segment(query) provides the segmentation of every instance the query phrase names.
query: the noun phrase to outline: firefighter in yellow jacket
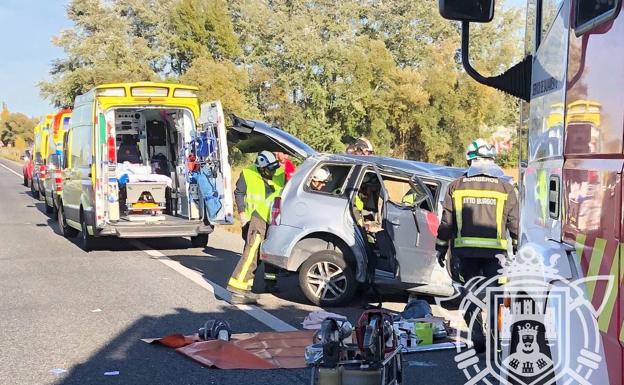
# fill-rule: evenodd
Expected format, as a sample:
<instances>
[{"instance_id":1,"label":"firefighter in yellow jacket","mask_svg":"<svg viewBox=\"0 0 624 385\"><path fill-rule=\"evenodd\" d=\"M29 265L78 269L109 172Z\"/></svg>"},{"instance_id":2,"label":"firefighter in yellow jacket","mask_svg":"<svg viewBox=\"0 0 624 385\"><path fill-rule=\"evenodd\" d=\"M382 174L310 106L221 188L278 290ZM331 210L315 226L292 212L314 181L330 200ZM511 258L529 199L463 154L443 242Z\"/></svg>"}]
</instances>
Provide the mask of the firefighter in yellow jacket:
<instances>
[{"instance_id":1,"label":"firefighter in yellow jacket","mask_svg":"<svg viewBox=\"0 0 624 385\"><path fill-rule=\"evenodd\" d=\"M474 277L481 276L487 278L495 277L501 267L497 255L506 255L509 248L515 250L518 238L519 226L519 206L514 186L503 178L504 173L495 162L496 150L483 139L477 139L469 144L466 154L469 167L465 174L450 184L443 203L443 211L436 243L439 265L444 266L448 249L450 246L452 258L457 258L453 266L459 265L459 280L464 284ZM474 328L472 335L475 348L478 352L483 349L485 340L481 329ZM477 309L469 308L464 316L467 323ZM508 246L508 237L512 244Z\"/></svg>"},{"instance_id":2,"label":"firefighter in yellow jacket","mask_svg":"<svg viewBox=\"0 0 624 385\"><path fill-rule=\"evenodd\" d=\"M255 297L251 291L253 284L255 272L258 266L258 259L260 246L265 237L270 219L273 201L280 195L285 183L285 176L282 168L272 152L263 151L258 154L254 164L243 170L236 184L236 188L234 192L236 205L239 213L245 245L242 256L237 265L228 283L228 289L232 294L232 302L239 303L255 303ZM270 266L265 265L265 292L273 292L277 291L275 270Z\"/></svg>"}]
</instances>

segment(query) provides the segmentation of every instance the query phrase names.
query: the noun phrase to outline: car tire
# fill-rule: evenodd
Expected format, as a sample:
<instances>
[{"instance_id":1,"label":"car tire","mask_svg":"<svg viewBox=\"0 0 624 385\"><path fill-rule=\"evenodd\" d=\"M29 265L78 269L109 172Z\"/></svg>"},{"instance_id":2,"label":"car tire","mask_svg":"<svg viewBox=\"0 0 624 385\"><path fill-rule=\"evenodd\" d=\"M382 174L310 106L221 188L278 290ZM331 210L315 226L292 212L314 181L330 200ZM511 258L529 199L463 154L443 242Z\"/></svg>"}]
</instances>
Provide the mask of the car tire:
<instances>
[{"instance_id":1,"label":"car tire","mask_svg":"<svg viewBox=\"0 0 624 385\"><path fill-rule=\"evenodd\" d=\"M57 201L58 200L54 199L52 201L52 217L55 218L57 217L58 213Z\"/></svg>"},{"instance_id":2,"label":"car tire","mask_svg":"<svg viewBox=\"0 0 624 385\"><path fill-rule=\"evenodd\" d=\"M52 214L54 211L53 207L47 204L49 203L47 201L44 196L44 202L45 210L46 214Z\"/></svg>"},{"instance_id":3,"label":"car tire","mask_svg":"<svg viewBox=\"0 0 624 385\"><path fill-rule=\"evenodd\" d=\"M209 239L209 234L205 233L201 233L203 234L199 234L196 236L192 236L191 239L191 244L193 248L204 248L207 246Z\"/></svg>"},{"instance_id":4,"label":"car tire","mask_svg":"<svg viewBox=\"0 0 624 385\"><path fill-rule=\"evenodd\" d=\"M39 198L39 191L35 190L35 184L33 179L30 184L31 193L33 197L34 198L38 200Z\"/></svg>"},{"instance_id":5,"label":"car tire","mask_svg":"<svg viewBox=\"0 0 624 385\"><path fill-rule=\"evenodd\" d=\"M77 230L69 226L64 215L64 209L61 203L57 209L57 219L60 232L65 238L73 238L77 236L78 232Z\"/></svg>"},{"instance_id":6,"label":"car tire","mask_svg":"<svg viewBox=\"0 0 624 385\"><path fill-rule=\"evenodd\" d=\"M94 249L95 237L89 234L87 228L86 220L84 215L81 215L80 222L81 222L80 243L81 248L86 252L90 252Z\"/></svg>"},{"instance_id":7,"label":"car tire","mask_svg":"<svg viewBox=\"0 0 624 385\"><path fill-rule=\"evenodd\" d=\"M300 287L307 299L315 305L328 307L339 306L348 303L354 295L358 285L352 269L345 260L342 254L333 250L323 250L311 254L299 271L299 279Z\"/></svg>"}]
</instances>

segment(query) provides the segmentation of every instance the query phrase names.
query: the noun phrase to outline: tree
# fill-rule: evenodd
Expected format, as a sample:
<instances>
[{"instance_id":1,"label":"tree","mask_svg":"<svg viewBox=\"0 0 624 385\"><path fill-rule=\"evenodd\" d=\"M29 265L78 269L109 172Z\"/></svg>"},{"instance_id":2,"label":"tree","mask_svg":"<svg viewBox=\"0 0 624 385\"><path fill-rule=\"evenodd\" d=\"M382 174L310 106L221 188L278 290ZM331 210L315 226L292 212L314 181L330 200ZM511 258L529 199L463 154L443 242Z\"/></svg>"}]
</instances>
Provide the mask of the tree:
<instances>
[{"instance_id":1,"label":"tree","mask_svg":"<svg viewBox=\"0 0 624 385\"><path fill-rule=\"evenodd\" d=\"M250 117L259 117L294 134L320 151L343 151L346 137L368 136L378 153L447 164L464 165L463 149L470 140L487 134L489 127L515 124L518 105L512 97L477 83L465 73L459 60L460 26L438 16L436 0L346 0L337 2L328 0L274 0L268 1L226 0L70 0L67 16L76 24L55 40L66 51L66 57L52 64L52 81L41 83L42 92L59 105L71 104L74 96L104 82L144 80L163 78L199 85L201 100L221 99L227 111ZM518 31L521 19L516 9L503 9L499 1L494 23L475 26L472 30L471 60L477 69L487 75L500 73L521 57Z\"/></svg>"},{"instance_id":2,"label":"tree","mask_svg":"<svg viewBox=\"0 0 624 385\"><path fill-rule=\"evenodd\" d=\"M465 74L457 57L460 35L457 25L442 19L437 12L437 3L433 0L407 2L402 0L366 1L349 0L340 2L291 0L276 0L260 3L247 0L233 0L230 5L235 30L239 35L246 65L250 70L250 87L261 114L320 150L338 151L344 148L340 142L343 137L368 136L380 153L450 164L463 164L463 147L486 127L515 121L517 106L513 98L477 83ZM497 9L498 16L494 23L475 30L472 57L478 69L494 73L508 67L520 54L516 40L518 21L516 10Z\"/></svg>"},{"instance_id":3,"label":"tree","mask_svg":"<svg viewBox=\"0 0 624 385\"><path fill-rule=\"evenodd\" d=\"M235 59L242 52L238 44L238 39L235 33L229 16L226 2L222 0L181 0L173 10L171 14L171 67L174 73L179 75L186 72L196 58L209 57L219 61Z\"/></svg>"},{"instance_id":4,"label":"tree","mask_svg":"<svg viewBox=\"0 0 624 385\"><path fill-rule=\"evenodd\" d=\"M249 84L247 73L244 69L237 68L232 62L219 62L210 57L200 57L195 60L185 74L179 78L182 82L198 86L200 90L198 95L201 101L220 100L226 113L234 113L240 116L255 117L258 113L251 102L248 92Z\"/></svg>"},{"instance_id":5,"label":"tree","mask_svg":"<svg viewBox=\"0 0 624 385\"><path fill-rule=\"evenodd\" d=\"M124 9L118 7L116 3L97 0L72 0L67 8L67 16L74 23L74 27L66 30L53 40L56 45L64 49L67 57L53 62L51 71L52 81L39 83L42 94L53 101L57 107L71 106L76 95L83 93L95 86L103 83L151 80L158 78L153 65L158 56L150 47L145 37L134 35L128 18L124 16Z\"/></svg>"},{"instance_id":6,"label":"tree","mask_svg":"<svg viewBox=\"0 0 624 385\"><path fill-rule=\"evenodd\" d=\"M33 132L34 128L37 123L37 119L33 119L21 113L10 113L6 119L3 119L0 123L0 140L6 144L15 145L17 139L21 139L27 142L32 142L33 138Z\"/></svg>"}]
</instances>

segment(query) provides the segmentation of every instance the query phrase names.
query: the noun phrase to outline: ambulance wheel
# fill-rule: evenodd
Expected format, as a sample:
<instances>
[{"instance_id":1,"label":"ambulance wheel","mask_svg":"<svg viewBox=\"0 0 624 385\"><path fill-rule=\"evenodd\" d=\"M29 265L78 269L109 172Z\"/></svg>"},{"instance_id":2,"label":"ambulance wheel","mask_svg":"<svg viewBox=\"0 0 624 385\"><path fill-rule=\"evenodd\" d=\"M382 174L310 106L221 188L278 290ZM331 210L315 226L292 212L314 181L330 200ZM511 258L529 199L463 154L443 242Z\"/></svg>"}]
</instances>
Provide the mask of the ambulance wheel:
<instances>
[{"instance_id":1,"label":"ambulance wheel","mask_svg":"<svg viewBox=\"0 0 624 385\"><path fill-rule=\"evenodd\" d=\"M196 236L192 236L191 239L191 243L192 247L197 248L204 248L207 246L209 238L209 234L205 233L201 233L203 234L199 234Z\"/></svg>"},{"instance_id":2,"label":"ambulance wheel","mask_svg":"<svg viewBox=\"0 0 624 385\"><path fill-rule=\"evenodd\" d=\"M81 211L81 231L80 236L81 234L80 244L81 248L86 252L88 252L94 249L95 237L89 234L86 222L86 219L83 213Z\"/></svg>"},{"instance_id":3,"label":"ambulance wheel","mask_svg":"<svg viewBox=\"0 0 624 385\"><path fill-rule=\"evenodd\" d=\"M52 210L52 217L57 217L58 213L57 199L53 199Z\"/></svg>"},{"instance_id":4,"label":"ambulance wheel","mask_svg":"<svg viewBox=\"0 0 624 385\"><path fill-rule=\"evenodd\" d=\"M69 226L64 215L64 210L62 204L60 204L57 210L57 216L58 224L61 235L67 238L73 238L77 236L78 232L77 230Z\"/></svg>"},{"instance_id":5,"label":"ambulance wheel","mask_svg":"<svg viewBox=\"0 0 624 385\"><path fill-rule=\"evenodd\" d=\"M299 271L299 282L302 290L307 299L316 305L329 307L342 305L348 303L352 298L358 286L352 268L348 266L342 254L333 250L323 250L311 254Z\"/></svg>"},{"instance_id":6,"label":"ambulance wheel","mask_svg":"<svg viewBox=\"0 0 624 385\"><path fill-rule=\"evenodd\" d=\"M31 193L34 199L39 199L39 191L35 190L34 181L35 180L33 180L30 185Z\"/></svg>"}]
</instances>

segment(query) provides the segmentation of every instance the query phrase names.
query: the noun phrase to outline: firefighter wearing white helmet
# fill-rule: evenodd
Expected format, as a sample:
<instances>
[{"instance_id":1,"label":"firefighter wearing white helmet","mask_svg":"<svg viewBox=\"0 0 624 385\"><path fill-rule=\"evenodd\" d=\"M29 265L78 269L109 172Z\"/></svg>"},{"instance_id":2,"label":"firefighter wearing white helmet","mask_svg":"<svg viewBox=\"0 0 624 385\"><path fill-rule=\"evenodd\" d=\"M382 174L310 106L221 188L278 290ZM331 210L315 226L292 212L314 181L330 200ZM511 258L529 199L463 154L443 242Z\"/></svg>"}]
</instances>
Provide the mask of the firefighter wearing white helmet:
<instances>
[{"instance_id":1,"label":"firefighter wearing white helmet","mask_svg":"<svg viewBox=\"0 0 624 385\"><path fill-rule=\"evenodd\" d=\"M450 247L451 266L458 267L452 273L453 277L465 284L472 278L478 276L489 278L496 276L501 267L496 255L506 255L510 246L515 251L518 237L519 219L519 205L514 187L504 177L504 173L495 162L496 152L494 147L482 139L476 139L467 145L466 157L469 167L464 174L450 184L444 198L442 218L439 226L436 247L439 263L443 268ZM479 351L485 348L485 337L478 321L472 331L475 349ZM477 308L469 308L463 316L468 323L471 319ZM508 237L512 243L508 246Z\"/></svg>"},{"instance_id":2,"label":"firefighter wearing white helmet","mask_svg":"<svg viewBox=\"0 0 624 385\"><path fill-rule=\"evenodd\" d=\"M255 297L251 291L254 279L254 274L257 267L260 245L265 237L270 218L273 203L275 199L279 197L285 183L284 171L273 153L269 151L263 151L258 154L254 163L243 170L236 184L236 188L234 192L237 209L239 213L245 245L242 255L228 283L228 290L232 295L232 302L241 303L255 303ZM265 265L265 292L273 292L277 291L275 270L271 266Z\"/></svg>"},{"instance_id":3,"label":"firefighter wearing white helmet","mask_svg":"<svg viewBox=\"0 0 624 385\"><path fill-rule=\"evenodd\" d=\"M331 179L331 175L329 171L324 167L318 167L313 173L311 177L310 188L316 191L320 191L324 189L327 184Z\"/></svg>"}]
</instances>

